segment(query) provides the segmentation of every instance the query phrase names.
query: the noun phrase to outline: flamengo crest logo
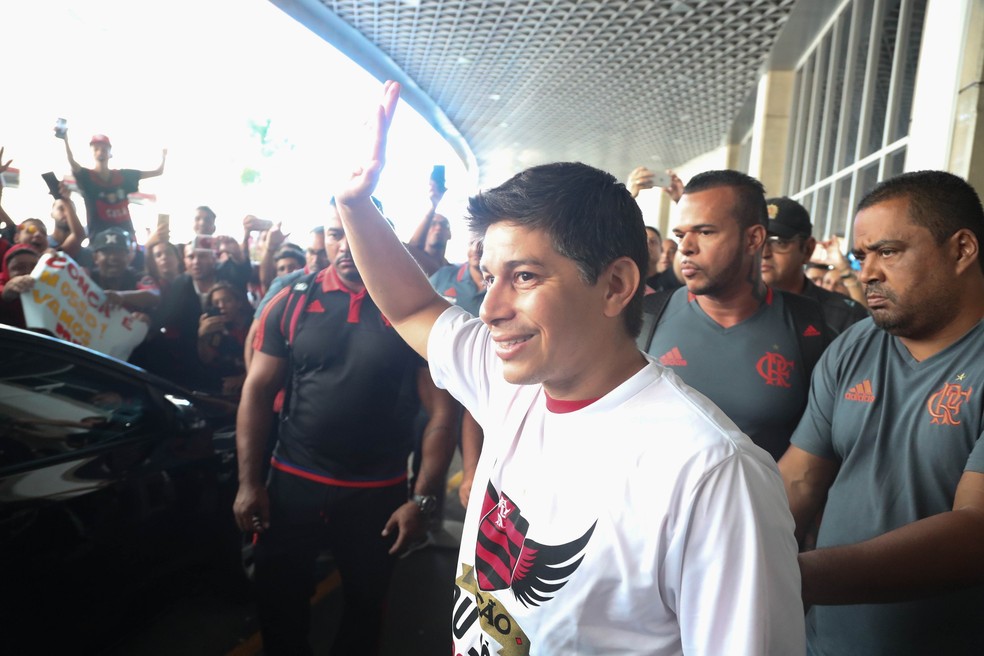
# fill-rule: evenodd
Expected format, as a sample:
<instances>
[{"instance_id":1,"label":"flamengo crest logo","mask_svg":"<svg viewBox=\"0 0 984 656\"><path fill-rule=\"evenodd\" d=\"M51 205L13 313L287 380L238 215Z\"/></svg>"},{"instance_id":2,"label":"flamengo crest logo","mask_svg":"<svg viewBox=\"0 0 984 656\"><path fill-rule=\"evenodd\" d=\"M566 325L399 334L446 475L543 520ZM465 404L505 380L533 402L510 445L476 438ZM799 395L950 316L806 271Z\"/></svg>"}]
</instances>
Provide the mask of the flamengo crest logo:
<instances>
[{"instance_id":1,"label":"flamengo crest logo","mask_svg":"<svg viewBox=\"0 0 984 656\"><path fill-rule=\"evenodd\" d=\"M767 385L783 387L787 388L791 387L790 377L795 366L794 362L775 352L768 352L757 361L756 369Z\"/></svg>"},{"instance_id":2,"label":"flamengo crest logo","mask_svg":"<svg viewBox=\"0 0 984 656\"><path fill-rule=\"evenodd\" d=\"M961 421L958 417L962 404L969 399L973 390L969 386L965 391L959 383L944 383L941 389L931 395L927 401L927 410L931 417L931 424L946 425L960 425Z\"/></svg>"},{"instance_id":3,"label":"flamengo crest logo","mask_svg":"<svg viewBox=\"0 0 984 656\"><path fill-rule=\"evenodd\" d=\"M583 551L593 532L595 523L580 537L568 543L554 546L541 544L525 537L530 526L519 509L505 493L500 496L490 482L484 500L476 547L475 569L479 590L490 591L511 588L518 601L525 606L537 606L551 599L564 586L583 560Z\"/></svg>"}]
</instances>

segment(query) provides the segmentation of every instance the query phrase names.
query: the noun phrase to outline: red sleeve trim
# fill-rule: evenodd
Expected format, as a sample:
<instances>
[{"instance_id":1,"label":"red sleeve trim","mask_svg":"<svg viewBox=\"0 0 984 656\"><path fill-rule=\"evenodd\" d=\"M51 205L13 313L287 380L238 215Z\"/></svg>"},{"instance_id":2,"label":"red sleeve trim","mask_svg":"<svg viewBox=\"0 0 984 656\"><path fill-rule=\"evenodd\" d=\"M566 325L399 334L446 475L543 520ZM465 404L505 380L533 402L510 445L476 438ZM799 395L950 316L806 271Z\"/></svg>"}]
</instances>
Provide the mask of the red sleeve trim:
<instances>
[{"instance_id":1,"label":"red sleeve trim","mask_svg":"<svg viewBox=\"0 0 984 656\"><path fill-rule=\"evenodd\" d=\"M260 316L257 330L254 336L253 347L253 351L262 351L262 346L264 342L267 323L267 320L274 307L286 303L286 298L292 288L288 287L283 289L268 302Z\"/></svg>"}]
</instances>

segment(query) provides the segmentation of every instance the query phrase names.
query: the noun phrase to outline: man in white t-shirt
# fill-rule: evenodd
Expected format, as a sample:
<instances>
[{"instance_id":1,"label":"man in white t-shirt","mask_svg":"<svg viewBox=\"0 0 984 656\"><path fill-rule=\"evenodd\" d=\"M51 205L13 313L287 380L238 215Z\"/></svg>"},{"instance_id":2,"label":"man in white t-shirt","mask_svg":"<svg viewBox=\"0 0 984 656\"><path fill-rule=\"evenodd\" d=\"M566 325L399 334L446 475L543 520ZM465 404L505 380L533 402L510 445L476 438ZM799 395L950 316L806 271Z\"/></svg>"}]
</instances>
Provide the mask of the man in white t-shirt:
<instances>
[{"instance_id":1,"label":"man in white t-shirt","mask_svg":"<svg viewBox=\"0 0 984 656\"><path fill-rule=\"evenodd\" d=\"M641 213L626 189L612 176L582 164L554 164L532 168L469 201L471 228L485 239L482 266L488 290L478 320L437 295L369 200L382 168L386 134L399 94L399 84L387 83L377 118L377 137L371 157L336 198L352 251L370 295L407 342L428 360L437 385L448 388L485 428L486 438L468 507L456 575L452 618L453 654L803 654L804 630L793 525L775 464L716 407L636 348L634 338L641 326L642 272L648 259Z\"/></svg>"}]
</instances>

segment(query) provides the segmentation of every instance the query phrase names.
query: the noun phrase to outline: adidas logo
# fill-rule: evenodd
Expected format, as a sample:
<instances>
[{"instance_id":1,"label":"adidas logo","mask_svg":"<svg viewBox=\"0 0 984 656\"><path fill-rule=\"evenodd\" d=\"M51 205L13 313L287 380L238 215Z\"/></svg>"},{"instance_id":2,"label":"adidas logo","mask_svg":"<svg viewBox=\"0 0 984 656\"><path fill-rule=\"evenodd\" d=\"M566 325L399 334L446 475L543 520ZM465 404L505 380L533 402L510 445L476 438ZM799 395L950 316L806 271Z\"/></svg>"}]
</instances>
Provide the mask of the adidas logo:
<instances>
[{"instance_id":1,"label":"adidas logo","mask_svg":"<svg viewBox=\"0 0 984 656\"><path fill-rule=\"evenodd\" d=\"M847 400L868 403L874 402L875 398L871 384L870 379L866 379L862 382L852 387L845 393L844 398Z\"/></svg>"},{"instance_id":2,"label":"adidas logo","mask_svg":"<svg viewBox=\"0 0 984 656\"><path fill-rule=\"evenodd\" d=\"M803 332L803 336L810 337L819 336L821 333L814 325L810 324Z\"/></svg>"},{"instance_id":3,"label":"adidas logo","mask_svg":"<svg viewBox=\"0 0 984 656\"><path fill-rule=\"evenodd\" d=\"M675 347L660 357L659 360L660 364L667 366L687 366L687 362L683 357L681 353L677 347Z\"/></svg>"},{"instance_id":4,"label":"adidas logo","mask_svg":"<svg viewBox=\"0 0 984 656\"><path fill-rule=\"evenodd\" d=\"M325 309L321 303L319 299L316 299L309 303L305 309L306 312L311 313L324 313Z\"/></svg>"}]
</instances>

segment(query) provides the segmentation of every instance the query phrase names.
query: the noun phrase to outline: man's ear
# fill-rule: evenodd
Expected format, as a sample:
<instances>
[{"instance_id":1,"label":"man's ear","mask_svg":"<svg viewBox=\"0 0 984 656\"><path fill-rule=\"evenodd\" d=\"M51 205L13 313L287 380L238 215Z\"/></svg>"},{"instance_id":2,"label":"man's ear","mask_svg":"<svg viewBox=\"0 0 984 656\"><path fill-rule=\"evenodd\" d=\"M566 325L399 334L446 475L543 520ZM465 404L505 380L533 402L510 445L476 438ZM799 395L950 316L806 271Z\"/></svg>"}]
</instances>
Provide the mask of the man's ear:
<instances>
[{"instance_id":1,"label":"man's ear","mask_svg":"<svg viewBox=\"0 0 984 656\"><path fill-rule=\"evenodd\" d=\"M750 253L761 252L767 237L767 232L765 226L758 224L749 227L745 231L746 247Z\"/></svg>"},{"instance_id":2,"label":"man's ear","mask_svg":"<svg viewBox=\"0 0 984 656\"><path fill-rule=\"evenodd\" d=\"M807 257L807 261L811 258L814 251L816 247L816 239L811 236L803 240L802 246Z\"/></svg>"},{"instance_id":3,"label":"man's ear","mask_svg":"<svg viewBox=\"0 0 984 656\"><path fill-rule=\"evenodd\" d=\"M980 245L977 238L971 230L965 228L956 232L950 239L953 249L957 273L961 274L978 262Z\"/></svg>"},{"instance_id":4,"label":"man's ear","mask_svg":"<svg viewBox=\"0 0 984 656\"><path fill-rule=\"evenodd\" d=\"M642 281L641 275L637 265L631 258L624 256L613 261L601 274L602 279L605 284L605 306L604 313L606 317L613 318L621 314L633 297Z\"/></svg>"}]
</instances>

